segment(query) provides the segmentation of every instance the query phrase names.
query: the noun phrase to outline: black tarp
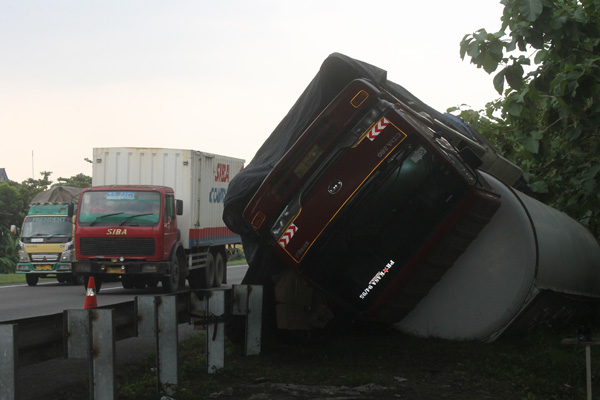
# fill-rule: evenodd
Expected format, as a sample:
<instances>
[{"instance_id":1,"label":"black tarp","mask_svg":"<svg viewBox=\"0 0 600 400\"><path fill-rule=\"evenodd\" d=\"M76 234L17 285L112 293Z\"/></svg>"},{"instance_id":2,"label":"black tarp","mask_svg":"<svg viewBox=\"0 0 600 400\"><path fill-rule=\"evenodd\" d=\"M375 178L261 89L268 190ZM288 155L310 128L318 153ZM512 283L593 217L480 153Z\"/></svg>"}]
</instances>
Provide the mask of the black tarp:
<instances>
[{"instance_id":1,"label":"black tarp","mask_svg":"<svg viewBox=\"0 0 600 400\"><path fill-rule=\"evenodd\" d=\"M482 139L478 133L470 128L457 117L441 113L427 105L401 86L388 80L386 71L377 67L338 53L333 53L323 63L319 71L287 114L259 149L254 157L244 170L237 174L230 184L224 203L223 219L227 226L241 236L249 268L244 283L260 283L279 269L281 263L272 255L269 244L263 244L251 227L242 217L243 211L257 189L268 174L309 125L346 85L355 79L362 78L367 79L385 89L397 98L418 112L423 112L466 134L469 132L468 136L477 135L479 142Z\"/></svg>"},{"instance_id":2,"label":"black tarp","mask_svg":"<svg viewBox=\"0 0 600 400\"><path fill-rule=\"evenodd\" d=\"M80 193L84 189L80 188L67 186L56 186L47 190L36 195L31 202L30 205L41 203L61 203L78 202Z\"/></svg>"}]
</instances>

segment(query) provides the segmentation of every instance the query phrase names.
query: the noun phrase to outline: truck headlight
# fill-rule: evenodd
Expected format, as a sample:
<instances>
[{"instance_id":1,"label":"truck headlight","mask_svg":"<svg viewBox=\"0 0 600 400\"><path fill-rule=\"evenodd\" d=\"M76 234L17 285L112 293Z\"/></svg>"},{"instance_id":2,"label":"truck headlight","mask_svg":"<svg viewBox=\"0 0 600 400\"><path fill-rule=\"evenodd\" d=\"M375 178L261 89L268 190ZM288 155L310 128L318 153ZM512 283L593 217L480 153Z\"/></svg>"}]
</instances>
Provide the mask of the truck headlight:
<instances>
[{"instance_id":1,"label":"truck headlight","mask_svg":"<svg viewBox=\"0 0 600 400\"><path fill-rule=\"evenodd\" d=\"M66 250L68 251L64 251L61 255L60 261L63 262L71 262L73 259L73 250Z\"/></svg>"},{"instance_id":2,"label":"truck headlight","mask_svg":"<svg viewBox=\"0 0 600 400\"><path fill-rule=\"evenodd\" d=\"M25 250L19 250L18 253L19 258L19 262L27 262L28 264L29 260L28 255Z\"/></svg>"},{"instance_id":3,"label":"truck headlight","mask_svg":"<svg viewBox=\"0 0 600 400\"><path fill-rule=\"evenodd\" d=\"M74 241L70 241L65 244L65 250L61 255L60 261L64 262L69 262L73 260L74 246Z\"/></svg>"},{"instance_id":4,"label":"truck headlight","mask_svg":"<svg viewBox=\"0 0 600 400\"><path fill-rule=\"evenodd\" d=\"M298 214L300 210L300 206L298 203L294 203L288 205L281 214L272 227L270 231L272 236L277 240L279 239L283 232L283 231L292 221Z\"/></svg>"}]
</instances>

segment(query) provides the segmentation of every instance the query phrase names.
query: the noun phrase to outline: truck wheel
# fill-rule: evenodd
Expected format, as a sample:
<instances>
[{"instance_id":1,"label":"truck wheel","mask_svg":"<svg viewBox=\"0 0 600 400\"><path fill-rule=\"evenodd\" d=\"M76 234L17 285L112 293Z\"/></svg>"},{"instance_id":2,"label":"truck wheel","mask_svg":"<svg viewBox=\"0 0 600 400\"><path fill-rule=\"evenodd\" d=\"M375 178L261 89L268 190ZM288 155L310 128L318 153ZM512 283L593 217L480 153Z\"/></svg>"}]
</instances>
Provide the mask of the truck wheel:
<instances>
[{"instance_id":1,"label":"truck wheel","mask_svg":"<svg viewBox=\"0 0 600 400\"><path fill-rule=\"evenodd\" d=\"M39 280L39 276L38 275L28 274L26 276L26 281L29 287L30 286L36 286Z\"/></svg>"},{"instance_id":2,"label":"truck wheel","mask_svg":"<svg viewBox=\"0 0 600 400\"><path fill-rule=\"evenodd\" d=\"M226 266L223 258L222 253L218 252L217 254L216 252L215 263L215 269L214 286L216 287L220 287L224 281L225 271Z\"/></svg>"},{"instance_id":3,"label":"truck wheel","mask_svg":"<svg viewBox=\"0 0 600 400\"><path fill-rule=\"evenodd\" d=\"M162 280L163 289L167 293L172 293L181 290L185 287L185 266L176 254L173 254L171 261L172 265L170 275Z\"/></svg>"},{"instance_id":4,"label":"truck wheel","mask_svg":"<svg viewBox=\"0 0 600 400\"><path fill-rule=\"evenodd\" d=\"M199 270L201 287L207 289L212 287L214 283L215 275L215 259L212 253L208 253L207 260L205 268Z\"/></svg>"},{"instance_id":5,"label":"truck wheel","mask_svg":"<svg viewBox=\"0 0 600 400\"><path fill-rule=\"evenodd\" d=\"M206 289L211 288L214 282L215 266L215 262L214 257L212 253L208 253L205 267L191 270L189 276L188 280L192 289Z\"/></svg>"},{"instance_id":6,"label":"truck wheel","mask_svg":"<svg viewBox=\"0 0 600 400\"><path fill-rule=\"evenodd\" d=\"M84 277L81 275L72 275L69 282L72 284L77 285L83 285L84 283Z\"/></svg>"},{"instance_id":7,"label":"truck wheel","mask_svg":"<svg viewBox=\"0 0 600 400\"><path fill-rule=\"evenodd\" d=\"M134 285L133 280L131 276L124 275L121 279L122 287L125 289L130 289L134 288Z\"/></svg>"},{"instance_id":8,"label":"truck wheel","mask_svg":"<svg viewBox=\"0 0 600 400\"><path fill-rule=\"evenodd\" d=\"M142 289L146 288L146 283L143 277L137 277L133 279L133 286L137 289Z\"/></svg>"}]
</instances>

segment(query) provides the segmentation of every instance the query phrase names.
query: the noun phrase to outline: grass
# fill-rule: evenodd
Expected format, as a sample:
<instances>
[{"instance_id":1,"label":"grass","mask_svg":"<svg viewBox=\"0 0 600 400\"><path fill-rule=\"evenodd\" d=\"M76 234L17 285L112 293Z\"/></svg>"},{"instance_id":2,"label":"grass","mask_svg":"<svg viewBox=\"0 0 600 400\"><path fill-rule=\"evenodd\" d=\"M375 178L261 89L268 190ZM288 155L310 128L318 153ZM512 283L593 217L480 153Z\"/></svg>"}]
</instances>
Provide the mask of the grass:
<instances>
[{"instance_id":1,"label":"grass","mask_svg":"<svg viewBox=\"0 0 600 400\"><path fill-rule=\"evenodd\" d=\"M493 343L459 342L411 337L389 329L376 331L352 328L326 343L307 345L291 344L277 336L263 337L261 356L244 357L242 345L226 342L225 368L221 373L208 375L205 366L205 337L201 334L180 344L179 388L173 398L180 400L194 400L208 398L245 399L252 397L258 399L360 398L375 399L444 399L479 400L483 399L570 400L585 398L585 351L583 346L564 346L560 344L562 338L575 336L575 329L571 327L561 329L543 327L517 337L506 338ZM143 361L117 373L119 400L136 400L156 398L155 358L150 356ZM594 376L594 392L600 390L600 356L592 357ZM77 393L73 387L69 394L76 397L67 397L64 393L50 400L85 397L86 388Z\"/></svg>"},{"instance_id":2,"label":"grass","mask_svg":"<svg viewBox=\"0 0 600 400\"><path fill-rule=\"evenodd\" d=\"M25 284L26 282L26 277L25 279L26 274L20 274L13 273L9 274L0 274L0 285L9 284L18 284L22 283ZM54 281L57 279L55 278L40 278L40 281Z\"/></svg>"}]
</instances>

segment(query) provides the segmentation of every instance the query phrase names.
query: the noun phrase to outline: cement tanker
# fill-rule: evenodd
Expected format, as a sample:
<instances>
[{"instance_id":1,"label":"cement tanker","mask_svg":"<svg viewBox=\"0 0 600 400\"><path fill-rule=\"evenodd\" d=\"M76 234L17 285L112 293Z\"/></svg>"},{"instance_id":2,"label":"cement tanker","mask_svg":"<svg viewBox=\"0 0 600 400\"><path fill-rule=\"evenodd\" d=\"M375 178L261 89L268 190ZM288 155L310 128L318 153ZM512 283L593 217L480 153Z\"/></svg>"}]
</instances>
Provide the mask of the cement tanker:
<instances>
[{"instance_id":1,"label":"cement tanker","mask_svg":"<svg viewBox=\"0 0 600 400\"><path fill-rule=\"evenodd\" d=\"M576 318L600 297L600 248L596 239L586 228L566 215L506 185L492 176L482 173L495 192L501 194L502 204L492 219L450 269L410 313L395 326L402 331L422 336L430 336L451 339L471 339L491 341L505 333L518 331L538 323Z\"/></svg>"},{"instance_id":2,"label":"cement tanker","mask_svg":"<svg viewBox=\"0 0 600 400\"><path fill-rule=\"evenodd\" d=\"M485 137L454 115L441 114L386 77L386 71L340 54L332 54L294 105L258 151L251 163L230 182L222 218L230 229L241 236L249 267L243 283L265 285L273 294L264 303L274 311L278 328L293 331L325 331L338 319L391 324L411 334L461 340L473 339L492 341L503 334L544 322L573 318L600 300L600 248L594 236L576 221L522 193L529 191L519 168L506 159Z\"/></svg>"}]
</instances>

